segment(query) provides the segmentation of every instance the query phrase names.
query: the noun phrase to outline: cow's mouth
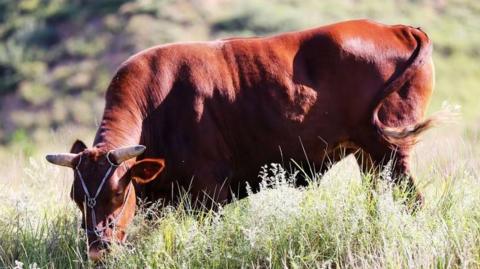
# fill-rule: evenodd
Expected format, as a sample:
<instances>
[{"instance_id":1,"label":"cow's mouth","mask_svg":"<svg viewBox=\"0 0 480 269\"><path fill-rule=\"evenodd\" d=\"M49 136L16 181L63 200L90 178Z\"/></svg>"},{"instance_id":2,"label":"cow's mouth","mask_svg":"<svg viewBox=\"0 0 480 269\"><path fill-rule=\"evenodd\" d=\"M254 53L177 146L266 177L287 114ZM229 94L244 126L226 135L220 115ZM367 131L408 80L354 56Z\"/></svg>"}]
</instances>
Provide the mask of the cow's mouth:
<instances>
[{"instance_id":1,"label":"cow's mouth","mask_svg":"<svg viewBox=\"0 0 480 269\"><path fill-rule=\"evenodd\" d=\"M88 253L88 258L94 262L97 262L103 259L106 255L108 251L108 249L104 247L98 247L94 246L96 247L90 247Z\"/></svg>"},{"instance_id":2,"label":"cow's mouth","mask_svg":"<svg viewBox=\"0 0 480 269\"><path fill-rule=\"evenodd\" d=\"M109 251L109 248L112 243L123 244L126 240L126 235L125 231L121 230L117 230L114 237L106 237L102 238L94 237L88 237L89 244L88 251L88 256L92 261L97 262L104 258ZM111 235L112 231L109 231Z\"/></svg>"},{"instance_id":3,"label":"cow's mouth","mask_svg":"<svg viewBox=\"0 0 480 269\"><path fill-rule=\"evenodd\" d=\"M88 252L88 256L93 262L97 262L104 258L108 251L108 250L110 243L109 241L100 239L90 241L90 238L89 240L90 244L89 242Z\"/></svg>"}]
</instances>

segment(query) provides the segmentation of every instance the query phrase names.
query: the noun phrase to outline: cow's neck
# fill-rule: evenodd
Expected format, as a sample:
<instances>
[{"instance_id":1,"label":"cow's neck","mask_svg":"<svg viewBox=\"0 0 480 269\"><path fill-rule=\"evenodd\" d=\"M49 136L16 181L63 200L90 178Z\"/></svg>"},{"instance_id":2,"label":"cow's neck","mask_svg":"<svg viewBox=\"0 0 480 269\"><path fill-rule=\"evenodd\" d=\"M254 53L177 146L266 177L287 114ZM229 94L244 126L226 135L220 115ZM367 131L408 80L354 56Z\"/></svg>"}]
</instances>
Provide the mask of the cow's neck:
<instances>
[{"instance_id":1,"label":"cow's neck","mask_svg":"<svg viewBox=\"0 0 480 269\"><path fill-rule=\"evenodd\" d=\"M164 98L164 93L159 89L157 84L152 83L154 75L149 70L145 70L143 65L133 63L122 65L112 80L107 90L105 98L106 101L104 113L94 141L94 146L100 145L109 149L132 145L141 144L143 121L151 114Z\"/></svg>"},{"instance_id":2,"label":"cow's neck","mask_svg":"<svg viewBox=\"0 0 480 269\"><path fill-rule=\"evenodd\" d=\"M140 144L141 128L141 122L142 120L140 116L134 116L134 113L131 113L131 110L124 108L125 109L106 108L100 125L97 131L94 142L94 146L104 148L109 150L125 146Z\"/></svg>"}]
</instances>

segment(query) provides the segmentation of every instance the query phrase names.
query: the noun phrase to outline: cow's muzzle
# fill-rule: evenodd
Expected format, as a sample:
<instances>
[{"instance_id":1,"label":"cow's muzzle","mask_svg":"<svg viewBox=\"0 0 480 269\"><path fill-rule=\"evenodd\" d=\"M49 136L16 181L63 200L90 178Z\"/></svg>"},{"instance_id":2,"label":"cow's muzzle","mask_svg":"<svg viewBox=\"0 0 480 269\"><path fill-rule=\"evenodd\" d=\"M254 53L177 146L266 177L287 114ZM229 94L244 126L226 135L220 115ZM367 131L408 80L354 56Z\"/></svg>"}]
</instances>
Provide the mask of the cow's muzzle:
<instances>
[{"instance_id":1,"label":"cow's muzzle","mask_svg":"<svg viewBox=\"0 0 480 269\"><path fill-rule=\"evenodd\" d=\"M91 260L95 262L101 260L107 254L112 243L117 244L123 244L126 240L126 235L125 231L121 230L106 229L104 233L101 237L95 236L97 235L92 234L88 236L88 255Z\"/></svg>"},{"instance_id":2,"label":"cow's muzzle","mask_svg":"<svg viewBox=\"0 0 480 269\"><path fill-rule=\"evenodd\" d=\"M93 262L97 262L103 259L106 255L108 251L108 247L95 246L91 246L88 251L88 255L89 259L93 261Z\"/></svg>"}]
</instances>

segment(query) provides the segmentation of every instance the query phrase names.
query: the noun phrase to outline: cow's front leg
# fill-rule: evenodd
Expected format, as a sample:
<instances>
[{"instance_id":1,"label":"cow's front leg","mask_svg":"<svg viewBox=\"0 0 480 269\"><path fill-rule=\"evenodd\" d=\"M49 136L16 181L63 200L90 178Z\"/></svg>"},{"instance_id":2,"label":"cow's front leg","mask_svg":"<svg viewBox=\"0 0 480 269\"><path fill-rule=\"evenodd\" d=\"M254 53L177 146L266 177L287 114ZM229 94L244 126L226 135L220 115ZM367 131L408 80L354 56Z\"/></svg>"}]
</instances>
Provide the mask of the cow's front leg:
<instances>
[{"instance_id":1,"label":"cow's front leg","mask_svg":"<svg viewBox=\"0 0 480 269\"><path fill-rule=\"evenodd\" d=\"M209 209L214 209L218 207L218 205L226 204L232 200L230 181L231 181L231 170L224 164L216 162L212 162L199 169L198 168L192 178L189 191L192 196L192 202L196 205L208 210Z\"/></svg>"}]
</instances>

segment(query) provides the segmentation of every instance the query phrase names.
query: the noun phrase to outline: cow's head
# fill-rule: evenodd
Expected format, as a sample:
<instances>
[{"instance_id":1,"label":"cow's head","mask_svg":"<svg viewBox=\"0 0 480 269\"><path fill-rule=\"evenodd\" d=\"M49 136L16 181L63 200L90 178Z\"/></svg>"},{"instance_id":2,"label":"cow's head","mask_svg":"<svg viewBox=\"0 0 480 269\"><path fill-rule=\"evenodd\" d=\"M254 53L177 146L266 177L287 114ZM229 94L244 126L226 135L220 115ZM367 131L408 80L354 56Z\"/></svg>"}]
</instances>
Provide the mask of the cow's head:
<instances>
[{"instance_id":1,"label":"cow's head","mask_svg":"<svg viewBox=\"0 0 480 269\"><path fill-rule=\"evenodd\" d=\"M71 197L82 212L82 227L87 234L89 249L89 257L93 260L101 259L110 242L123 242L126 237L125 229L132 220L135 212L136 202L136 196L133 181L137 184L144 184L156 178L164 167L164 159L145 159L135 162L135 158L145 151L146 147L141 145L123 147L108 151L98 147L87 148L83 142L77 140L72 147L70 153L54 154L47 155L46 159L51 163L72 168L74 172L74 181L72 185Z\"/></svg>"}]
</instances>

